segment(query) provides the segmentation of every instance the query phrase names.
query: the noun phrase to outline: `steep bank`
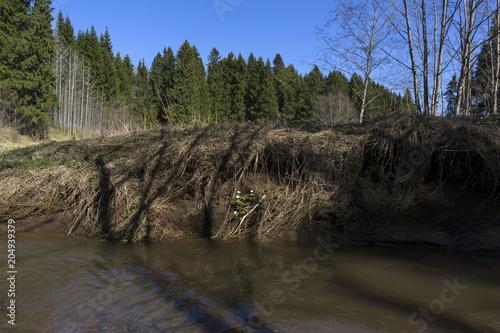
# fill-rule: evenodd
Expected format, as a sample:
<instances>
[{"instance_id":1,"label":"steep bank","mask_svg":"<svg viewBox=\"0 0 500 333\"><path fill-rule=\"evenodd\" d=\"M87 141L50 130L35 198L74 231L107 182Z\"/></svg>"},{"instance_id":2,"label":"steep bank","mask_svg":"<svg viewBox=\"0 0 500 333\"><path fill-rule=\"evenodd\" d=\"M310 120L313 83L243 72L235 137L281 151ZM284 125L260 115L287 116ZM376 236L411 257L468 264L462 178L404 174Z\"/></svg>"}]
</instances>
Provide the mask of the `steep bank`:
<instances>
[{"instance_id":1,"label":"steep bank","mask_svg":"<svg viewBox=\"0 0 500 333\"><path fill-rule=\"evenodd\" d=\"M76 233L129 241L159 240L174 236L189 234L218 238L293 239L311 238L318 233L331 232L342 241L383 242L425 242L466 249L500 249L500 135L498 124L482 124L463 120L406 117L388 119L362 126L310 132L285 128L274 128L250 124L183 128L170 128L127 136L58 143L54 142L8 152L0 158L0 221L19 220L18 229L37 230L60 228L66 232L73 226Z\"/></svg>"}]
</instances>

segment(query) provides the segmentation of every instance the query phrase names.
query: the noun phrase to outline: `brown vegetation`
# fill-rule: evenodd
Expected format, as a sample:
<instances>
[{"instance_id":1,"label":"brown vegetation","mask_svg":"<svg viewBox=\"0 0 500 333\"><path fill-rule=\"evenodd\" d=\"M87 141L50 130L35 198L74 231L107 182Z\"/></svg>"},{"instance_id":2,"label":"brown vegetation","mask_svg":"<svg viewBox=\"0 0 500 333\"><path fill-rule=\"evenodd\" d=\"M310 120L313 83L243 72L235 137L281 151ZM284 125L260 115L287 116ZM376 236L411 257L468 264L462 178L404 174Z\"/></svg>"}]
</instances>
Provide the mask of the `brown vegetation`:
<instances>
[{"instance_id":1,"label":"brown vegetation","mask_svg":"<svg viewBox=\"0 0 500 333\"><path fill-rule=\"evenodd\" d=\"M11 151L0 157L0 220L32 218L36 216L64 216L66 233L72 226L80 234L132 241L159 240L178 235L193 234L221 239L234 238L278 239L309 238L318 233L331 232L344 240L401 241L423 241L470 247L500 247L498 239L486 243L483 233L499 227L500 163L500 143L499 126L432 118L404 117L384 120L370 125L309 132L286 128L274 128L249 124L199 127L184 129L165 128L160 131L120 137L43 145L36 149ZM419 237L418 229L425 225L430 237ZM436 236L442 232L446 234L445 238Z\"/></svg>"}]
</instances>

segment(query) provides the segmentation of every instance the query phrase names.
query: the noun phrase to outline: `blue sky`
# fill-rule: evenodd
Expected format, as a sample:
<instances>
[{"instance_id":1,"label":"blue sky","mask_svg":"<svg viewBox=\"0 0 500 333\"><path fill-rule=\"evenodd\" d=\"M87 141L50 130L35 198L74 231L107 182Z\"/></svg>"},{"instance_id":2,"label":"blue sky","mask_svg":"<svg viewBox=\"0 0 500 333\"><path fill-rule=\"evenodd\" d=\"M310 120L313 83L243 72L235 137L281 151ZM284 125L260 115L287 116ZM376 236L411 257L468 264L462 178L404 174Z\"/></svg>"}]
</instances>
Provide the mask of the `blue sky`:
<instances>
[{"instance_id":1,"label":"blue sky","mask_svg":"<svg viewBox=\"0 0 500 333\"><path fill-rule=\"evenodd\" d=\"M285 1L243 0L169 0L159 1L145 0L139 1L123 0L119 1L97 0L53 0L55 17L61 9L64 15L68 14L76 33L94 25L98 34L104 32L107 25L111 35L114 53L129 54L135 66L143 57L149 67L155 55L165 47L171 46L175 53L186 39L197 47L205 64L210 51L215 46L224 58L230 52L241 53L246 60L250 53L273 60L276 53L280 53L286 65L292 63L300 73L305 74L312 69L311 62L320 45L314 33L315 26L323 26L329 17L329 12L334 4L334 0L312 0L308 1L290 0Z\"/></svg>"}]
</instances>

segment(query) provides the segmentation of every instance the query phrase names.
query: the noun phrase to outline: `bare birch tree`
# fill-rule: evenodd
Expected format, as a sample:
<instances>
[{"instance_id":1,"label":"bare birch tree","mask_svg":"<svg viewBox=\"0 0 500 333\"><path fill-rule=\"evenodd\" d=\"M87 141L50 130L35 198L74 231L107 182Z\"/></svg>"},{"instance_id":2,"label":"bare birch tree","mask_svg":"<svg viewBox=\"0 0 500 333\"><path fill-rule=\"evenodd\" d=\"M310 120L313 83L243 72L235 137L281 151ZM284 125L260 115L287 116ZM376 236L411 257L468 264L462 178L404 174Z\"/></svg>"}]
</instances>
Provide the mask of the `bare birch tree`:
<instances>
[{"instance_id":1,"label":"bare birch tree","mask_svg":"<svg viewBox=\"0 0 500 333\"><path fill-rule=\"evenodd\" d=\"M458 19L455 23L457 32L459 39L459 47L456 53L460 68L455 106L455 115L471 115L471 101L472 96L471 89L471 78L473 67L477 59L478 49L484 41L484 39L478 40L477 36L486 21L487 23L492 13L486 9L487 2L483 0L461 0L460 7L458 13Z\"/></svg>"},{"instance_id":2,"label":"bare birch tree","mask_svg":"<svg viewBox=\"0 0 500 333\"><path fill-rule=\"evenodd\" d=\"M105 104L103 94L95 90L95 84L92 79L90 68L86 63L83 56L76 50L70 46L66 46L61 43L57 43L56 50L56 93L59 99L59 107L52 114L54 124L71 135L82 134L86 135L99 132L126 133L138 127L126 105L125 101L113 101Z\"/></svg>"},{"instance_id":3,"label":"bare birch tree","mask_svg":"<svg viewBox=\"0 0 500 333\"><path fill-rule=\"evenodd\" d=\"M497 0L496 4L496 8L494 18L494 26L492 39L494 47L490 52L491 56L491 60L493 65L493 69L491 75L492 84L493 90L493 103L492 114L496 115L499 114L498 107L498 90L500 87L500 41L500 12L499 14L500 6L500 0Z\"/></svg>"},{"instance_id":4,"label":"bare birch tree","mask_svg":"<svg viewBox=\"0 0 500 333\"><path fill-rule=\"evenodd\" d=\"M452 25L453 19L458 7L457 3L451 4L449 0L432 0L431 5L424 0L402 0L402 7L399 1L391 1L392 6L400 15L400 20L396 19L391 21L393 26L407 47L409 65L403 58L396 60L411 72L413 84L413 89L415 104L418 112L427 115L438 115L443 73L450 64L452 58L443 59L447 46L446 42Z\"/></svg>"},{"instance_id":5,"label":"bare birch tree","mask_svg":"<svg viewBox=\"0 0 500 333\"><path fill-rule=\"evenodd\" d=\"M391 34L391 30L389 7L385 0L371 0L367 1L347 0L337 2L336 8L331 11L332 17L326 24L324 28L317 28L316 33L325 46L321 53L320 59L337 70L348 73L359 72L363 79L363 86L358 93L361 101L359 123L362 123L364 114L367 107L373 100L368 98L368 86L375 73L380 74L382 65L387 64L392 46L387 43ZM340 61L341 68L336 64Z\"/></svg>"}]
</instances>

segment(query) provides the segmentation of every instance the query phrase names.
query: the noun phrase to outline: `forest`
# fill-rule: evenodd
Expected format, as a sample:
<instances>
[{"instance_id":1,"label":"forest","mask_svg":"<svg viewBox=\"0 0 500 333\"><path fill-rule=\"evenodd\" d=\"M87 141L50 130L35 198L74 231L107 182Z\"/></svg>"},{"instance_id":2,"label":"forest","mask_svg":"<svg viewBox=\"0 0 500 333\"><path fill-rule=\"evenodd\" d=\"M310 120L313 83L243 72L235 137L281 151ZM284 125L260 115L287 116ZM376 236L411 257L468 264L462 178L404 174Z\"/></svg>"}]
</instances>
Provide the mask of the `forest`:
<instances>
[{"instance_id":1,"label":"forest","mask_svg":"<svg viewBox=\"0 0 500 333\"><path fill-rule=\"evenodd\" d=\"M57 127L71 134L122 133L155 127L159 124L267 122L293 125L306 123L327 126L355 123L395 114L413 114L458 116L463 115L489 115L497 112L498 89L500 61L498 25L496 10L486 8L487 2L475 0L452 3L444 0L440 6L434 1L427 15L435 15L426 21L427 6L424 1L404 2L403 9L396 9L395 2L371 0L366 6L347 6L348 1L341 1L332 12L337 14L325 25L325 29L317 28L317 36L324 41L325 51L309 73L301 74L278 53L271 62L251 53L246 59L240 54L230 53L225 57L214 47L205 62L195 46L186 40L175 53L171 46L160 50L150 65L142 60L135 66L129 56L115 52L109 31L97 32L94 27L75 33L69 17L59 11L55 20L51 0L20 1L2 0L0 10L0 128L5 125L36 138L46 138L49 127ZM377 81L379 70L398 57L387 45L391 33L399 31L403 41L409 42L403 52L410 55L410 62L400 64L409 70L413 79L411 84L385 86ZM451 54L447 48L452 27L460 28L462 42L448 64L443 54ZM463 60L446 87L442 87L443 74L453 59ZM355 67L350 76L334 66L327 67L332 55L350 62L344 68ZM342 35L330 35L326 28L335 22L342 24L344 30ZM486 38L478 43L476 31L485 25L490 25ZM434 30L434 38L429 39L417 29ZM353 27L362 25L367 37ZM396 15L406 19L406 24L398 23ZM340 13L351 13L342 17L343 22L338 22Z\"/></svg>"}]
</instances>

